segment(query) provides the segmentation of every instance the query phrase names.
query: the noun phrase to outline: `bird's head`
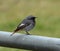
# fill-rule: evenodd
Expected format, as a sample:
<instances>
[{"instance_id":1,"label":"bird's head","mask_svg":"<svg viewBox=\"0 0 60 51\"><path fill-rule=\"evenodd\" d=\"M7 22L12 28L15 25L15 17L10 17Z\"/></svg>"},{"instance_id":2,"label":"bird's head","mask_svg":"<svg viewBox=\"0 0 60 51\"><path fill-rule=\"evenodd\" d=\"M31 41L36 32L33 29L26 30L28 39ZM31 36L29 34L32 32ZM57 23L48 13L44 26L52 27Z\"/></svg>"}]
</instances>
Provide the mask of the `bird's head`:
<instances>
[{"instance_id":1,"label":"bird's head","mask_svg":"<svg viewBox=\"0 0 60 51\"><path fill-rule=\"evenodd\" d=\"M35 20L36 17L31 15L26 18L30 20Z\"/></svg>"}]
</instances>

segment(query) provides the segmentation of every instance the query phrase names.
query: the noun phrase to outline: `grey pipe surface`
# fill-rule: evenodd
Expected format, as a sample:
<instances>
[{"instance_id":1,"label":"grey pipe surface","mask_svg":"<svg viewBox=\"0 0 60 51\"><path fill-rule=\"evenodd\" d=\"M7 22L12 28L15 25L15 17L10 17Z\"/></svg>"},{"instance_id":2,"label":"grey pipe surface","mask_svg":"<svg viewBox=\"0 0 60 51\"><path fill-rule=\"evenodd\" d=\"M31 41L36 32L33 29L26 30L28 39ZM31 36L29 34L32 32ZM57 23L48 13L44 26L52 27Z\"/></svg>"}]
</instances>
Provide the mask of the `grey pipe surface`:
<instances>
[{"instance_id":1,"label":"grey pipe surface","mask_svg":"<svg viewBox=\"0 0 60 51\"><path fill-rule=\"evenodd\" d=\"M8 47L22 49L31 50L35 51L33 50L40 51L60 51L60 38L56 38L46 37L42 36L30 35L21 34L17 33L12 36L10 36L12 32L8 32L0 31L0 46Z\"/></svg>"}]
</instances>

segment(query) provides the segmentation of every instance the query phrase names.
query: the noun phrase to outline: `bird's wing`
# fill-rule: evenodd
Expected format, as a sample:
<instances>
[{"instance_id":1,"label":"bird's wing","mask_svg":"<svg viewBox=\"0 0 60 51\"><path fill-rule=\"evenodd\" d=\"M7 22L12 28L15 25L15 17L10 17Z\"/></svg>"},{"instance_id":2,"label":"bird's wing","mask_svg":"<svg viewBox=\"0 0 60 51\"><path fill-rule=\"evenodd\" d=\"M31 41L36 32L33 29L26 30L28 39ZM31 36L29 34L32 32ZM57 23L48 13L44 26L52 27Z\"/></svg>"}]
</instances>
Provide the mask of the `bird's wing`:
<instances>
[{"instance_id":1,"label":"bird's wing","mask_svg":"<svg viewBox=\"0 0 60 51\"><path fill-rule=\"evenodd\" d=\"M32 23L28 20L24 19L17 27L12 34L12 35L16 32L23 29L31 24Z\"/></svg>"},{"instance_id":2,"label":"bird's wing","mask_svg":"<svg viewBox=\"0 0 60 51\"><path fill-rule=\"evenodd\" d=\"M30 25L30 21L28 20L23 20L17 27L15 31L17 31L23 29L28 26Z\"/></svg>"},{"instance_id":3,"label":"bird's wing","mask_svg":"<svg viewBox=\"0 0 60 51\"><path fill-rule=\"evenodd\" d=\"M30 21L25 19L25 20L22 21L17 27L11 35L11 36L16 32L23 29L28 26L30 25Z\"/></svg>"}]
</instances>

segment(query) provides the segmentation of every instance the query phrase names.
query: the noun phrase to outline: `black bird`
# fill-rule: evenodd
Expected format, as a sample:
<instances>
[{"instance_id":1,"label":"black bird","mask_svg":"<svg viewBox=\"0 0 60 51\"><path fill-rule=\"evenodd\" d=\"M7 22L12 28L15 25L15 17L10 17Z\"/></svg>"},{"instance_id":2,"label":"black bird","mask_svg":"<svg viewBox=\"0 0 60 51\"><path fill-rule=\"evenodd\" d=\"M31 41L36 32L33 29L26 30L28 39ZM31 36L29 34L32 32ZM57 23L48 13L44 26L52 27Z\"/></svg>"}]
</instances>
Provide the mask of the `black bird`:
<instances>
[{"instance_id":1,"label":"black bird","mask_svg":"<svg viewBox=\"0 0 60 51\"><path fill-rule=\"evenodd\" d=\"M23 20L17 27L11 35L11 36L15 33L20 30L24 30L27 34L27 35L31 35L27 32L30 30L34 28L35 24L35 19L36 17L31 15L27 17L25 17L27 18Z\"/></svg>"}]
</instances>

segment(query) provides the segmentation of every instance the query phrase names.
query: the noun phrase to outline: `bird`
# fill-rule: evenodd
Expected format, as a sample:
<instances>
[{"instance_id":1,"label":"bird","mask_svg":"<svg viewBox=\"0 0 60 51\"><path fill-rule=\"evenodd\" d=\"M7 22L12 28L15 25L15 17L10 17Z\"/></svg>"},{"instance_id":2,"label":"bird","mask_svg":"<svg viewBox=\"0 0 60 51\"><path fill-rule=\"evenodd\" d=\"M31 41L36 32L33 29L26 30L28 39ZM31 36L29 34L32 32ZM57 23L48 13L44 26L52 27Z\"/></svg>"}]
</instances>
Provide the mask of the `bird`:
<instances>
[{"instance_id":1,"label":"bird","mask_svg":"<svg viewBox=\"0 0 60 51\"><path fill-rule=\"evenodd\" d=\"M29 32L27 32L34 28L36 23L35 18L37 17L30 15L26 17L17 27L11 35L11 36L20 30L24 30L28 36L29 35L31 34Z\"/></svg>"}]
</instances>

